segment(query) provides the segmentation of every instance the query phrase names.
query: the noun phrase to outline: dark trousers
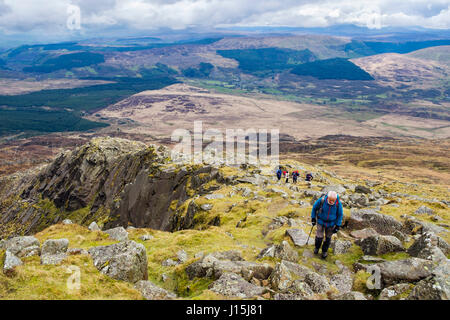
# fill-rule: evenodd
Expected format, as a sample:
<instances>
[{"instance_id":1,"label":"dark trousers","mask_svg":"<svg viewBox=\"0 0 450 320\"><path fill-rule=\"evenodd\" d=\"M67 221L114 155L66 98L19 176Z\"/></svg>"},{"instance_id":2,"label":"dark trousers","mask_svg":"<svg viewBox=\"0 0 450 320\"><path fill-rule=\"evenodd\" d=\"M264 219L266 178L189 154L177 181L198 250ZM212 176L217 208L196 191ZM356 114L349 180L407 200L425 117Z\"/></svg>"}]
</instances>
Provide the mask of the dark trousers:
<instances>
[{"instance_id":1,"label":"dark trousers","mask_svg":"<svg viewBox=\"0 0 450 320\"><path fill-rule=\"evenodd\" d=\"M317 251L319 250L321 246L322 246L322 252L325 253L327 252L329 248L331 243L331 239L333 234L334 226L332 227L326 227L319 224L317 224L317 228L315 242L315 247ZM325 235L325 240L322 245L322 242Z\"/></svg>"}]
</instances>

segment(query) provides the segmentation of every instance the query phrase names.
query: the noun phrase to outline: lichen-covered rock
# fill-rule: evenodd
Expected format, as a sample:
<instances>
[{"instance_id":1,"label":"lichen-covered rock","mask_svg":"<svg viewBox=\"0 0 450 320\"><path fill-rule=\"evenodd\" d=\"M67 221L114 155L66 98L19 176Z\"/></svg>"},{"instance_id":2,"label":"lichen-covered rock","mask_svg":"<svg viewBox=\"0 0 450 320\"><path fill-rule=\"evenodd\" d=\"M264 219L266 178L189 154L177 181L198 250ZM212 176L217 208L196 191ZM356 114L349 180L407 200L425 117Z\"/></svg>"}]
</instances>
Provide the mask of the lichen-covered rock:
<instances>
[{"instance_id":1,"label":"lichen-covered rock","mask_svg":"<svg viewBox=\"0 0 450 320\"><path fill-rule=\"evenodd\" d=\"M318 274L314 272L310 272L306 275L304 280L315 293L323 293L327 292L330 288L330 285L326 277Z\"/></svg>"},{"instance_id":2,"label":"lichen-covered rock","mask_svg":"<svg viewBox=\"0 0 450 320\"><path fill-rule=\"evenodd\" d=\"M450 300L450 261L446 260L433 269L431 276L418 282L408 297L408 299L415 300Z\"/></svg>"},{"instance_id":3,"label":"lichen-covered rock","mask_svg":"<svg viewBox=\"0 0 450 320\"><path fill-rule=\"evenodd\" d=\"M416 258L408 258L408 259L389 261L387 261L376 265L380 268L381 280L384 287L395 284L405 282L414 282L419 281L431 275L432 274L433 264L432 262L427 260Z\"/></svg>"},{"instance_id":4,"label":"lichen-covered rock","mask_svg":"<svg viewBox=\"0 0 450 320\"><path fill-rule=\"evenodd\" d=\"M176 299L176 295L164 289L157 286L151 282L150 281L140 280L135 284L135 288L140 292L146 300L171 300Z\"/></svg>"},{"instance_id":5,"label":"lichen-covered rock","mask_svg":"<svg viewBox=\"0 0 450 320\"><path fill-rule=\"evenodd\" d=\"M344 293L351 292L353 285L353 273L347 268L345 267L340 270L340 272L332 276L330 280L330 285L331 285L338 289L340 293Z\"/></svg>"},{"instance_id":6,"label":"lichen-covered rock","mask_svg":"<svg viewBox=\"0 0 450 320\"><path fill-rule=\"evenodd\" d=\"M313 245L314 243L314 236L312 236L308 239L308 235L301 229L293 228L295 229L290 229L286 230L286 235L290 237L295 245L301 247L307 244L309 245ZM306 242L308 240L308 244Z\"/></svg>"},{"instance_id":7,"label":"lichen-covered rock","mask_svg":"<svg viewBox=\"0 0 450 320\"><path fill-rule=\"evenodd\" d=\"M116 228L111 229L104 231L104 232L108 234L110 238L119 241L124 241L128 240L128 232L122 227L118 227Z\"/></svg>"},{"instance_id":8,"label":"lichen-covered rock","mask_svg":"<svg viewBox=\"0 0 450 320\"><path fill-rule=\"evenodd\" d=\"M259 263L244 261L243 260L239 251L233 251L221 252L217 252L203 256L200 260L194 262L186 267L185 271L189 278L190 279L205 277L212 277L216 279L220 278L225 273L229 272L238 274L247 280L254 278L261 280L267 279L272 272L273 268L267 263Z\"/></svg>"},{"instance_id":9,"label":"lichen-covered rock","mask_svg":"<svg viewBox=\"0 0 450 320\"><path fill-rule=\"evenodd\" d=\"M66 219L62 221L62 224L66 225L70 225L74 223L69 219Z\"/></svg>"},{"instance_id":10,"label":"lichen-covered rock","mask_svg":"<svg viewBox=\"0 0 450 320\"><path fill-rule=\"evenodd\" d=\"M101 231L101 230L97 224L96 222L92 222L89 226L88 229L92 231Z\"/></svg>"},{"instance_id":11,"label":"lichen-covered rock","mask_svg":"<svg viewBox=\"0 0 450 320\"><path fill-rule=\"evenodd\" d=\"M309 298L314 295L314 292L308 284L303 280L294 280L290 286L286 291L287 292L295 295L295 300L304 300Z\"/></svg>"},{"instance_id":12,"label":"lichen-covered rock","mask_svg":"<svg viewBox=\"0 0 450 320\"><path fill-rule=\"evenodd\" d=\"M298 252L293 249L289 244L287 241L283 241L280 245L274 245L270 246L267 248L263 249L257 257L259 259L265 257L272 257L293 262L297 262L299 258L298 253Z\"/></svg>"},{"instance_id":13,"label":"lichen-covered rock","mask_svg":"<svg viewBox=\"0 0 450 320\"><path fill-rule=\"evenodd\" d=\"M88 252L92 256L95 267L101 272L117 280L122 280L134 283L140 280L147 280L148 276L148 270L147 255L144 245L129 240L108 246L100 246L91 248Z\"/></svg>"},{"instance_id":14,"label":"lichen-covered rock","mask_svg":"<svg viewBox=\"0 0 450 320\"><path fill-rule=\"evenodd\" d=\"M376 235L378 236L373 236L363 239L360 244L361 248L366 255L381 255L387 253L404 251L405 249L400 240L393 236L388 236Z\"/></svg>"},{"instance_id":15,"label":"lichen-covered rock","mask_svg":"<svg viewBox=\"0 0 450 320\"><path fill-rule=\"evenodd\" d=\"M372 228L364 228L366 229L359 230L355 230L351 232L350 233L351 236L359 240L362 240L369 237L378 235L378 233Z\"/></svg>"},{"instance_id":16,"label":"lichen-covered rock","mask_svg":"<svg viewBox=\"0 0 450 320\"><path fill-rule=\"evenodd\" d=\"M66 253L68 249L69 243L68 239L51 239L45 241L42 246L41 253L41 265L58 265L67 257Z\"/></svg>"},{"instance_id":17,"label":"lichen-covered rock","mask_svg":"<svg viewBox=\"0 0 450 320\"><path fill-rule=\"evenodd\" d=\"M6 250L4 259L3 272L6 274L13 272L14 268L23 264L23 263L21 260L8 250Z\"/></svg>"},{"instance_id":18,"label":"lichen-covered rock","mask_svg":"<svg viewBox=\"0 0 450 320\"><path fill-rule=\"evenodd\" d=\"M41 255L54 255L64 253L66 253L68 249L69 244L69 240L67 239L49 239L44 242L41 249Z\"/></svg>"},{"instance_id":19,"label":"lichen-covered rock","mask_svg":"<svg viewBox=\"0 0 450 320\"><path fill-rule=\"evenodd\" d=\"M403 283L392 286L383 289L378 299L381 300L397 300L407 298L405 297L401 297L407 295L411 290L413 286L414 285Z\"/></svg>"},{"instance_id":20,"label":"lichen-covered rock","mask_svg":"<svg viewBox=\"0 0 450 320\"><path fill-rule=\"evenodd\" d=\"M5 249L10 251L14 255L20 258L40 255L40 243L35 237L31 236L27 236L23 237L16 237L9 240L4 244Z\"/></svg>"},{"instance_id":21,"label":"lichen-covered rock","mask_svg":"<svg viewBox=\"0 0 450 320\"><path fill-rule=\"evenodd\" d=\"M450 254L449 246L445 240L438 236L430 232L425 232L418 237L415 241L408 249L408 254L414 257L418 257L423 258L431 255L433 261L439 261L446 254ZM435 250L434 248L438 248L440 250ZM440 251L444 252L441 254L438 252Z\"/></svg>"},{"instance_id":22,"label":"lichen-covered rock","mask_svg":"<svg viewBox=\"0 0 450 320\"><path fill-rule=\"evenodd\" d=\"M262 287L252 284L248 282L240 276L236 274L227 272L223 274L219 279L212 283L209 287L210 290L223 296L233 298L248 299L253 297L262 295L266 289Z\"/></svg>"},{"instance_id":23,"label":"lichen-covered rock","mask_svg":"<svg viewBox=\"0 0 450 320\"><path fill-rule=\"evenodd\" d=\"M304 266L284 260L279 263L277 263L269 279L271 285L274 290L285 291L291 287L295 280L300 280L305 281L306 276L310 273L314 273L312 270Z\"/></svg>"},{"instance_id":24,"label":"lichen-covered rock","mask_svg":"<svg viewBox=\"0 0 450 320\"><path fill-rule=\"evenodd\" d=\"M335 255L344 254L348 252L352 246L352 242L348 240L336 240L331 243L331 247L333 250L333 252Z\"/></svg>"},{"instance_id":25,"label":"lichen-covered rock","mask_svg":"<svg viewBox=\"0 0 450 320\"><path fill-rule=\"evenodd\" d=\"M351 215L349 220L348 227L352 229L357 229L372 228L380 234L385 235L391 235L395 230L403 231L403 225L393 217L383 214L379 213L374 210L370 209L363 209L359 210L353 209L351 211Z\"/></svg>"},{"instance_id":26,"label":"lichen-covered rock","mask_svg":"<svg viewBox=\"0 0 450 320\"><path fill-rule=\"evenodd\" d=\"M67 258L67 255L65 254L56 254L54 255L41 255L41 259L40 260L42 265L57 265L61 264L63 260Z\"/></svg>"}]
</instances>

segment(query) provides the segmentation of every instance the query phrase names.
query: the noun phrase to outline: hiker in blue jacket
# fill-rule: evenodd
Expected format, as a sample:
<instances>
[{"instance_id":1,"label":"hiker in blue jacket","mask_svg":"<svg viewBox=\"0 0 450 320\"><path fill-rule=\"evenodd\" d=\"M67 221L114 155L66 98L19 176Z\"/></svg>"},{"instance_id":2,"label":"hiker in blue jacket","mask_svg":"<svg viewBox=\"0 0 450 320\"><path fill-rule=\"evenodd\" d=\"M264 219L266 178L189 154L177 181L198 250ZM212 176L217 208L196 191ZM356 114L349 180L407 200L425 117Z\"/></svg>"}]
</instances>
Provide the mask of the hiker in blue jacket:
<instances>
[{"instance_id":1,"label":"hiker in blue jacket","mask_svg":"<svg viewBox=\"0 0 450 320\"><path fill-rule=\"evenodd\" d=\"M343 216L343 207L336 192L330 191L325 197L325 195L318 199L315 203L312 210L311 217L313 226L317 224L317 229L315 241L315 247L314 254L318 254L321 246L322 245L322 257L324 259L328 256L327 252L331 242L332 235L338 232L342 224ZM322 243L324 236L325 233L326 240Z\"/></svg>"},{"instance_id":2,"label":"hiker in blue jacket","mask_svg":"<svg viewBox=\"0 0 450 320\"><path fill-rule=\"evenodd\" d=\"M280 166L276 173L278 180L279 182L282 176L282 171Z\"/></svg>"}]
</instances>

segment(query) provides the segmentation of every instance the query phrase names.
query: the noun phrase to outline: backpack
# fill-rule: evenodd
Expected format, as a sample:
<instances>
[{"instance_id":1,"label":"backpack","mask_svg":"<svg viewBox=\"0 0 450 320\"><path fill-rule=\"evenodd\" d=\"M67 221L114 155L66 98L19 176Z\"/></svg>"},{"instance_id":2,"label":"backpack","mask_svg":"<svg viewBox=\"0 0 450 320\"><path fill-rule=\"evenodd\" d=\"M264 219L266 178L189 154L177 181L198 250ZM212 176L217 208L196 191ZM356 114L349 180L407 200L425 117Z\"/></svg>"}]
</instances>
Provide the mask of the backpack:
<instances>
[{"instance_id":1,"label":"backpack","mask_svg":"<svg viewBox=\"0 0 450 320\"><path fill-rule=\"evenodd\" d=\"M316 211L316 217L320 216L319 215L319 213L321 213L323 208L324 200L325 202L325 197L327 196L326 194L322 194L320 197L321 201L319 206Z\"/></svg>"}]
</instances>

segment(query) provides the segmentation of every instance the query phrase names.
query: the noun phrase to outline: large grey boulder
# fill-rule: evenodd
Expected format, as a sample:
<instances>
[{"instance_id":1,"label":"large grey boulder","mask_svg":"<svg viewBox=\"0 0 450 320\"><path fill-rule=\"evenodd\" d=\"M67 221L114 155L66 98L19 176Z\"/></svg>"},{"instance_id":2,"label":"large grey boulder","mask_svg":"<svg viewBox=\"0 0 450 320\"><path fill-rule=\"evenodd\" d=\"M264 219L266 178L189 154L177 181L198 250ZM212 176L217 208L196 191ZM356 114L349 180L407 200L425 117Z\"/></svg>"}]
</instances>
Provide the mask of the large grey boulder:
<instances>
[{"instance_id":1,"label":"large grey boulder","mask_svg":"<svg viewBox=\"0 0 450 320\"><path fill-rule=\"evenodd\" d=\"M409 258L404 260L389 261L377 264L379 268L381 277L381 281L383 286L384 287L404 282L416 282L426 278L431 275L434 264L430 261L418 258Z\"/></svg>"},{"instance_id":2,"label":"large grey boulder","mask_svg":"<svg viewBox=\"0 0 450 320\"><path fill-rule=\"evenodd\" d=\"M364 254L369 255L381 255L387 253L404 251L405 249L400 240L394 236L390 236L376 235L378 236L373 236L366 238L360 242L361 249L363 250Z\"/></svg>"},{"instance_id":3,"label":"large grey boulder","mask_svg":"<svg viewBox=\"0 0 450 320\"><path fill-rule=\"evenodd\" d=\"M416 300L450 300L450 260L446 260L433 269L431 276L419 282L409 295L407 299Z\"/></svg>"},{"instance_id":4,"label":"large grey boulder","mask_svg":"<svg viewBox=\"0 0 450 320\"><path fill-rule=\"evenodd\" d=\"M412 300L450 300L450 289L449 280L444 278L436 278L430 277L429 279L425 279L419 282L414 288L411 292L407 299Z\"/></svg>"},{"instance_id":5,"label":"large grey boulder","mask_svg":"<svg viewBox=\"0 0 450 320\"><path fill-rule=\"evenodd\" d=\"M292 294L293 296L286 300L304 300L308 299L315 294L314 293L314 292L308 284L303 280L294 280L290 286L285 290L283 291L288 294Z\"/></svg>"},{"instance_id":6,"label":"large grey boulder","mask_svg":"<svg viewBox=\"0 0 450 320\"><path fill-rule=\"evenodd\" d=\"M236 274L227 272L222 275L219 279L212 283L209 287L210 290L226 297L234 298L247 299L258 296L262 295L266 290L265 288L253 284L248 282L240 276Z\"/></svg>"},{"instance_id":7,"label":"large grey boulder","mask_svg":"<svg viewBox=\"0 0 450 320\"><path fill-rule=\"evenodd\" d=\"M351 232L350 231L350 236L351 236L359 240L362 240L369 237L378 235L378 233L372 228L364 228L366 229L359 230L355 230Z\"/></svg>"},{"instance_id":8,"label":"large grey boulder","mask_svg":"<svg viewBox=\"0 0 450 320\"><path fill-rule=\"evenodd\" d=\"M126 241L107 246L100 246L91 248L88 252L92 256L95 267L101 272L117 280L121 280L135 283L140 280L147 280L148 276L148 271L147 254L144 246L133 241Z\"/></svg>"},{"instance_id":9,"label":"large grey boulder","mask_svg":"<svg viewBox=\"0 0 450 320\"><path fill-rule=\"evenodd\" d=\"M66 253L68 249L69 243L69 239L49 239L44 242L42 246L41 253L41 264L46 265L55 265L59 264L67 257Z\"/></svg>"},{"instance_id":10,"label":"large grey boulder","mask_svg":"<svg viewBox=\"0 0 450 320\"><path fill-rule=\"evenodd\" d=\"M14 268L23 264L22 261L8 250L6 250L4 259L3 272L6 274L13 272Z\"/></svg>"},{"instance_id":11,"label":"large grey boulder","mask_svg":"<svg viewBox=\"0 0 450 320\"><path fill-rule=\"evenodd\" d=\"M41 255L54 255L64 253L66 253L69 245L69 240L67 239L49 239L44 242L41 249Z\"/></svg>"},{"instance_id":12,"label":"large grey boulder","mask_svg":"<svg viewBox=\"0 0 450 320\"><path fill-rule=\"evenodd\" d=\"M333 250L333 252L335 255L344 254L348 252L352 246L352 242L348 240L336 240L331 243L331 247Z\"/></svg>"},{"instance_id":13,"label":"large grey boulder","mask_svg":"<svg viewBox=\"0 0 450 320\"><path fill-rule=\"evenodd\" d=\"M31 236L26 236L22 237L16 237L9 240L5 242L4 248L10 251L14 255L20 258L40 255L40 243L35 237Z\"/></svg>"},{"instance_id":14,"label":"large grey boulder","mask_svg":"<svg viewBox=\"0 0 450 320\"><path fill-rule=\"evenodd\" d=\"M267 263L259 263L237 260L242 258L235 253L231 251L232 252L224 253L208 254L199 260L191 264L185 269L186 273L191 280L195 278L210 277L217 279L221 277L225 273L234 273L243 277L247 280L254 278L261 280L267 279L272 272L273 268Z\"/></svg>"},{"instance_id":15,"label":"large grey boulder","mask_svg":"<svg viewBox=\"0 0 450 320\"><path fill-rule=\"evenodd\" d=\"M298 252L293 249L289 244L287 241L283 241L280 245L272 245L265 249L263 249L257 257L259 259L265 257L272 257L293 262L297 262L299 259Z\"/></svg>"},{"instance_id":16,"label":"large grey boulder","mask_svg":"<svg viewBox=\"0 0 450 320\"><path fill-rule=\"evenodd\" d=\"M353 282L354 276L352 272L346 267L345 266L341 266L340 271L336 274L333 275L330 280L330 285L333 286L338 289L341 294L344 293L351 292L353 287Z\"/></svg>"},{"instance_id":17,"label":"large grey boulder","mask_svg":"<svg viewBox=\"0 0 450 320\"><path fill-rule=\"evenodd\" d=\"M437 247L443 251L444 255L450 254L450 247L446 241L440 237L430 232L426 232L421 234L408 249L408 253L412 256L418 257L424 249L428 248L429 249L433 247Z\"/></svg>"},{"instance_id":18,"label":"large grey boulder","mask_svg":"<svg viewBox=\"0 0 450 320\"><path fill-rule=\"evenodd\" d=\"M320 275L314 272L311 272L306 275L304 280L306 284L308 284L311 289L316 293L323 293L327 292L330 288L330 285L326 277L322 275Z\"/></svg>"},{"instance_id":19,"label":"large grey boulder","mask_svg":"<svg viewBox=\"0 0 450 320\"><path fill-rule=\"evenodd\" d=\"M290 229L286 230L286 235L288 235L292 240L295 245L301 247L307 244L309 245L313 245L314 243L314 235L311 236L308 240L308 234L307 234L301 229L293 228L295 229ZM307 243L307 239L309 243Z\"/></svg>"},{"instance_id":20,"label":"large grey boulder","mask_svg":"<svg viewBox=\"0 0 450 320\"><path fill-rule=\"evenodd\" d=\"M111 229L104 231L104 232L108 234L110 238L111 238L118 241L124 241L128 240L128 232L122 227L119 227Z\"/></svg>"},{"instance_id":21,"label":"large grey boulder","mask_svg":"<svg viewBox=\"0 0 450 320\"><path fill-rule=\"evenodd\" d=\"M403 227L402 223L401 223L390 216L379 213L374 210L370 209L363 209L359 210L353 209L351 211L351 215L349 220L348 227L352 229L357 229L372 228L380 234L385 235L392 235L395 230L402 231Z\"/></svg>"},{"instance_id":22,"label":"large grey boulder","mask_svg":"<svg viewBox=\"0 0 450 320\"><path fill-rule=\"evenodd\" d=\"M284 291L291 287L291 286L296 279L304 280L306 275L313 271L306 267L287 261L281 261L281 263L277 263L269 279L271 285L274 290Z\"/></svg>"},{"instance_id":23,"label":"large grey boulder","mask_svg":"<svg viewBox=\"0 0 450 320\"><path fill-rule=\"evenodd\" d=\"M397 300L401 299L401 296L406 294L411 290L413 286L410 284L405 283L401 283L396 285L385 288L382 290L378 299L379 300Z\"/></svg>"},{"instance_id":24,"label":"large grey boulder","mask_svg":"<svg viewBox=\"0 0 450 320\"><path fill-rule=\"evenodd\" d=\"M144 280L140 280L135 284L135 288L140 292L146 300L171 300L176 299L176 295L164 289L157 286L151 282L149 281Z\"/></svg>"}]
</instances>

